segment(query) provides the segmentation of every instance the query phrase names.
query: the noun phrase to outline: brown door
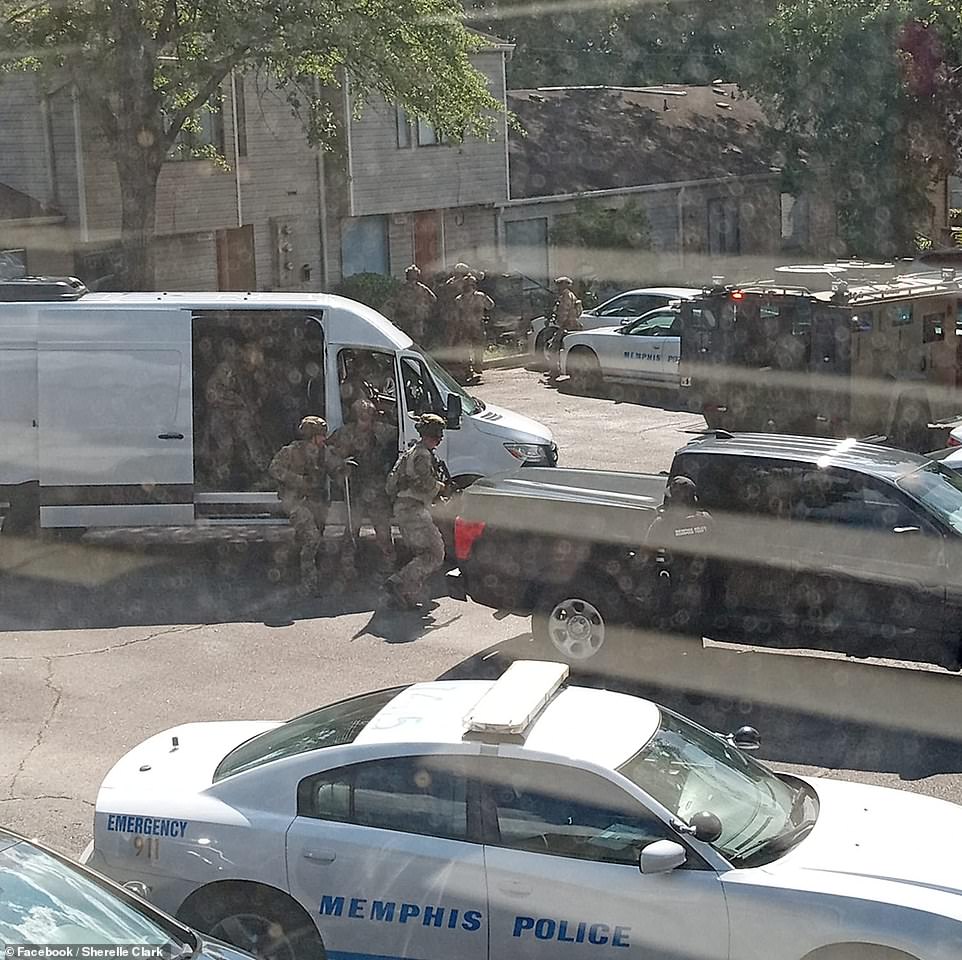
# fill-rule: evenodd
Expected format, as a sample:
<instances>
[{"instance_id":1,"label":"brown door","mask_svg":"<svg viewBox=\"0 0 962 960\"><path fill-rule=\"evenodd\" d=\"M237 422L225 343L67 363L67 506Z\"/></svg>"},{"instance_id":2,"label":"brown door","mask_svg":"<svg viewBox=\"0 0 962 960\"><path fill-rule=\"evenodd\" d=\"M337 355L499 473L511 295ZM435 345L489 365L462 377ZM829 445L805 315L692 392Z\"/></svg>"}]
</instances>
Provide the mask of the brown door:
<instances>
[{"instance_id":1,"label":"brown door","mask_svg":"<svg viewBox=\"0 0 962 960\"><path fill-rule=\"evenodd\" d=\"M421 268L425 275L429 276L441 267L440 231L440 211L423 211L415 214L415 262Z\"/></svg>"},{"instance_id":2,"label":"brown door","mask_svg":"<svg viewBox=\"0 0 962 960\"><path fill-rule=\"evenodd\" d=\"M217 232L217 257L219 290L227 291L251 291L256 289L256 278L254 244L254 228L251 223L240 227L221 230Z\"/></svg>"}]
</instances>

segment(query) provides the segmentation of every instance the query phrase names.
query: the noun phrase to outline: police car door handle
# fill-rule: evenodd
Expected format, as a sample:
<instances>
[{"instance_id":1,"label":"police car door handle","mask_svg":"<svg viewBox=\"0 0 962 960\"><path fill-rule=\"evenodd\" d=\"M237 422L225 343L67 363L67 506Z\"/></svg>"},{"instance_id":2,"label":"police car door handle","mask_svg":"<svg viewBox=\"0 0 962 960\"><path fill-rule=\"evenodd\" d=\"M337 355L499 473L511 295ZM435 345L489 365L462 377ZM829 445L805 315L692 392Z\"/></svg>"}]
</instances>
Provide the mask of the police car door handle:
<instances>
[{"instance_id":1,"label":"police car door handle","mask_svg":"<svg viewBox=\"0 0 962 960\"><path fill-rule=\"evenodd\" d=\"M163 440L184 440L184 433L173 432L171 433L164 433L158 434L158 439Z\"/></svg>"},{"instance_id":2,"label":"police car door handle","mask_svg":"<svg viewBox=\"0 0 962 960\"><path fill-rule=\"evenodd\" d=\"M531 895L533 889L531 885L522 881L516 880L504 880L498 885L501 892L511 896L524 897Z\"/></svg>"},{"instance_id":3,"label":"police car door handle","mask_svg":"<svg viewBox=\"0 0 962 960\"><path fill-rule=\"evenodd\" d=\"M336 861L336 852L328 850L312 850L308 849L303 851L302 856L308 860L320 863L330 863Z\"/></svg>"}]
</instances>

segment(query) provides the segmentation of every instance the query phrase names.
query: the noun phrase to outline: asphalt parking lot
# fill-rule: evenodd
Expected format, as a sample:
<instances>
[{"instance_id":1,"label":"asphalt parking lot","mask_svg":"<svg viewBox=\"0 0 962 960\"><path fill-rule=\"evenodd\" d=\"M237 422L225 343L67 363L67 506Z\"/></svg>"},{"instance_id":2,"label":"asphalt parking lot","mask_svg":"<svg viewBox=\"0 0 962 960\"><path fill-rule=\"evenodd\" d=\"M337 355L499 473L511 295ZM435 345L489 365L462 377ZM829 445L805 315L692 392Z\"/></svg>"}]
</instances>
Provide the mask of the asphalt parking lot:
<instances>
[{"instance_id":1,"label":"asphalt parking lot","mask_svg":"<svg viewBox=\"0 0 962 960\"><path fill-rule=\"evenodd\" d=\"M97 787L114 760L144 737L175 724L216 719L285 718L327 701L375 687L445 675L493 675L509 659L533 653L526 621L441 597L423 614L374 612L374 586L368 583L339 596L304 601L293 597L293 566L286 530L261 528L199 535L194 531L165 531L151 535L91 534L78 543L0 544L0 822L76 854L86 845ZM962 802L962 678L916 666L849 660L838 656L731 646L684 644L652 636L633 636L622 654L601 662L587 681L643 692L718 730L753 722L763 733L763 756L783 767L911 789ZM673 452L703 426L701 419L657 397L582 398L541 385L539 375L519 369L489 371L477 395L540 420L552 427L565 465L657 472L668 467Z\"/></svg>"}]
</instances>

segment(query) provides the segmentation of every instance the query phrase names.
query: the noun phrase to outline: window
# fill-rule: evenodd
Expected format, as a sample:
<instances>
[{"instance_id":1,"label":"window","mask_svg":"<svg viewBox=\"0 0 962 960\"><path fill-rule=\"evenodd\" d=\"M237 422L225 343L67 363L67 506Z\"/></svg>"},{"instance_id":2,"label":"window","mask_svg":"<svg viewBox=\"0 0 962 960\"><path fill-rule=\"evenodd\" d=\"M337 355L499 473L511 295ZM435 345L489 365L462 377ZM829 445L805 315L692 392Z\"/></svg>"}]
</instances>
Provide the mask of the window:
<instances>
[{"instance_id":1,"label":"window","mask_svg":"<svg viewBox=\"0 0 962 960\"><path fill-rule=\"evenodd\" d=\"M247 131L245 82L243 75L235 75L234 82L234 89L237 129L237 150L240 157L248 156Z\"/></svg>"},{"instance_id":2,"label":"window","mask_svg":"<svg viewBox=\"0 0 962 960\"><path fill-rule=\"evenodd\" d=\"M433 384L422 363L405 356L401 361L402 376L407 412L420 414L429 413L438 413L442 411L441 403Z\"/></svg>"},{"instance_id":3,"label":"window","mask_svg":"<svg viewBox=\"0 0 962 960\"><path fill-rule=\"evenodd\" d=\"M443 139L434 126L428 121L422 118L418 118L417 123L418 146L431 146L440 145L443 141Z\"/></svg>"},{"instance_id":4,"label":"window","mask_svg":"<svg viewBox=\"0 0 962 960\"><path fill-rule=\"evenodd\" d=\"M846 471L807 468L798 470L794 477L792 517L806 522L823 523L881 531L892 531L896 528L918 526L920 521L916 515L895 491L890 492L860 476Z\"/></svg>"},{"instance_id":5,"label":"window","mask_svg":"<svg viewBox=\"0 0 962 960\"><path fill-rule=\"evenodd\" d=\"M648 295L627 295L605 303L596 311L598 316L625 317L640 317L644 314L665 304L667 298Z\"/></svg>"},{"instance_id":6,"label":"window","mask_svg":"<svg viewBox=\"0 0 962 960\"><path fill-rule=\"evenodd\" d=\"M669 336L678 335L677 328L680 323L679 315L674 311L667 311L663 313L648 314L629 326L625 330L625 334L644 336ZM672 330L674 324L676 329Z\"/></svg>"},{"instance_id":7,"label":"window","mask_svg":"<svg viewBox=\"0 0 962 960\"><path fill-rule=\"evenodd\" d=\"M942 313L935 313L923 315L923 343L927 343L941 341L945 339L945 334Z\"/></svg>"},{"instance_id":8,"label":"window","mask_svg":"<svg viewBox=\"0 0 962 960\"><path fill-rule=\"evenodd\" d=\"M396 126L397 144L398 148L409 148L412 144L412 137L411 122L403 108L397 106L396 111Z\"/></svg>"},{"instance_id":9,"label":"window","mask_svg":"<svg viewBox=\"0 0 962 960\"><path fill-rule=\"evenodd\" d=\"M712 255L740 253L739 205L737 200L731 198L708 200L707 210L708 222L708 241L709 251Z\"/></svg>"},{"instance_id":10,"label":"window","mask_svg":"<svg viewBox=\"0 0 962 960\"><path fill-rule=\"evenodd\" d=\"M252 738L234 749L223 759L214 772L214 782L272 761L327 747L352 743L367 723L404 688L396 687L331 704L293 719L284 724Z\"/></svg>"},{"instance_id":11,"label":"window","mask_svg":"<svg viewBox=\"0 0 962 960\"><path fill-rule=\"evenodd\" d=\"M755 516L784 517L788 507L792 474L795 468L793 464L783 461L712 455L703 456L683 454L676 458L673 474L688 476L697 484L700 503L706 510L722 513L747 513Z\"/></svg>"},{"instance_id":12,"label":"window","mask_svg":"<svg viewBox=\"0 0 962 960\"><path fill-rule=\"evenodd\" d=\"M462 758L429 756L388 758L361 763L316 775L301 782L298 791L298 816L347 823L371 828L457 840L469 840L467 789L467 779Z\"/></svg>"},{"instance_id":13,"label":"window","mask_svg":"<svg viewBox=\"0 0 962 960\"><path fill-rule=\"evenodd\" d=\"M483 760L481 766L485 803L494 816L496 835L491 841L499 846L522 851L610 863L637 865L640 851L648 843L669 837L670 830L636 800L620 788L597 775L553 764L511 759Z\"/></svg>"},{"instance_id":14,"label":"window","mask_svg":"<svg viewBox=\"0 0 962 960\"><path fill-rule=\"evenodd\" d=\"M222 94L218 91L199 112L197 116L180 130L171 149L168 159L175 161L197 159L201 157L206 148L212 148L220 154L225 156L225 138L223 110L224 106Z\"/></svg>"},{"instance_id":15,"label":"window","mask_svg":"<svg viewBox=\"0 0 962 960\"><path fill-rule=\"evenodd\" d=\"M164 955L181 955L192 950L193 944L188 947L187 932L153 915L122 892L109 889L102 880L66 863L25 841L9 844L10 837L4 835L0 859L0 941L7 944L46 943L59 945L63 948L94 943L134 943L164 947Z\"/></svg>"},{"instance_id":16,"label":"window","mask_svg":"<svg viewBox=\"0 0 962 960\"><path fill-rule=\"evenodd\" d=\"M345 220L342 225L341 249L342 255L342 276L347 277L362 273L372 273L385 275L389 273L388 223L386 215L376 215Z\"/></svg>"},{"instance_id":17,"label":"window","mask_svg":"<svg viewBox=\"0 0 962 960\"><path fill-rule=\"evenodd\" d=\"M781 228L781 239L783 248L794 248L801 247L807 244L809 231L809 204L807 196L799 196L789 193L781 193L780 198Z\"/></svg>"}]
</instances>

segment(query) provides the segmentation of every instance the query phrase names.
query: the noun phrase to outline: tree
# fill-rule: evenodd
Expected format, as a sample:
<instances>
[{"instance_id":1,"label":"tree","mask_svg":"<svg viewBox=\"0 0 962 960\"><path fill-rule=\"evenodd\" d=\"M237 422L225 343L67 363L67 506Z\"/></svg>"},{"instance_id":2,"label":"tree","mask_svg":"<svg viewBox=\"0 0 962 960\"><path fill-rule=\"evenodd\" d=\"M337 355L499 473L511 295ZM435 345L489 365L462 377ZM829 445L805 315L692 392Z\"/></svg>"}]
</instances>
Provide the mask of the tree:
<instances>
[{"instance_id":1,"label":"tree","mask_svg":"<svg viewBox=\"0 0 962 960\"><path fill-rule=\"evenodd\" d=\"M157 178L180 132L192 126L234 69L265 71L286 92L292 108L303 117L307 134L313 143L330 145L337 135L337 119L326 92L348 81L356 104L378 92L413 115L426 118L444 135L456 140L466 133L485 135L500 104L490 96L483 76L472 67L468 56L486 42L465 28L457 0L194 0L0 0L0 63L4 69L32 70L73 83L117 164L122 206L121 239L132 289L153 287L153 240Z\"/></svg>"},{"instance_id":2,"label":"tree","mask_svg":"<svg viewBox=\"0 0 962 960\"><path fill-rule=\"evenodd\" d=\"M636 198L629 198L622 206L614 208L602 206L597 200L583 199L576 202L574 212L557 217L551 225L550 238L553 247L565 249L567 260L577 263L578 278L591 286L599 283L603 288L622 273L625 255L632 252L652 250L649 218L643 204Z\"/></svg>"},{"instance_id":3,"label":"tree","mask_svg":"<svg viewBox=\"0 0 962 960\"><path fill-rule=\"evenodd\" d=\"M912 250L918 230L930 211L928 192L935 180L953 169L958 159L958 118L952 119L953 105L958 99L957 82L950 62L959 63L959 13L930 0L808 0L804 3L782 2L739 81L762 102L772 123L788 190L801 190L819 168L825 170L834 191L841 236L849 253L864 256L906 255Z\"/></svg>"},{"instance_id":4,"label":"tree","mask_svg":"<svg viewBox=\"0 0 962 960\"><path fill-rule=\"evenodd\" d=\"M528 0L475 0L468 6L468 20L517 44L509 68L509 81L512 87L526 87L595 84L633 86L663 83L709 83L716 79L733 79L743 58L749 56L752 39L759 23L774 9L775 0L612 0L606 3L574 4L567 0L554 0L538 5L534 14Z\"/></svg>"},{"instance_id":5,"label":"tree","mask_svg":"<svg viewBox=\"0 0 962 960\"><path fill-rule=\"evenodd\" d=\"M630 198L622 206L615 208L605 207L590 199L577 200L574 213L559 216L551 226L551 240L554 245L593 250L603 250L609 248L624 250L651 250L650 226L645 208L636 198Z\"/></svg>"}]
</instances>

